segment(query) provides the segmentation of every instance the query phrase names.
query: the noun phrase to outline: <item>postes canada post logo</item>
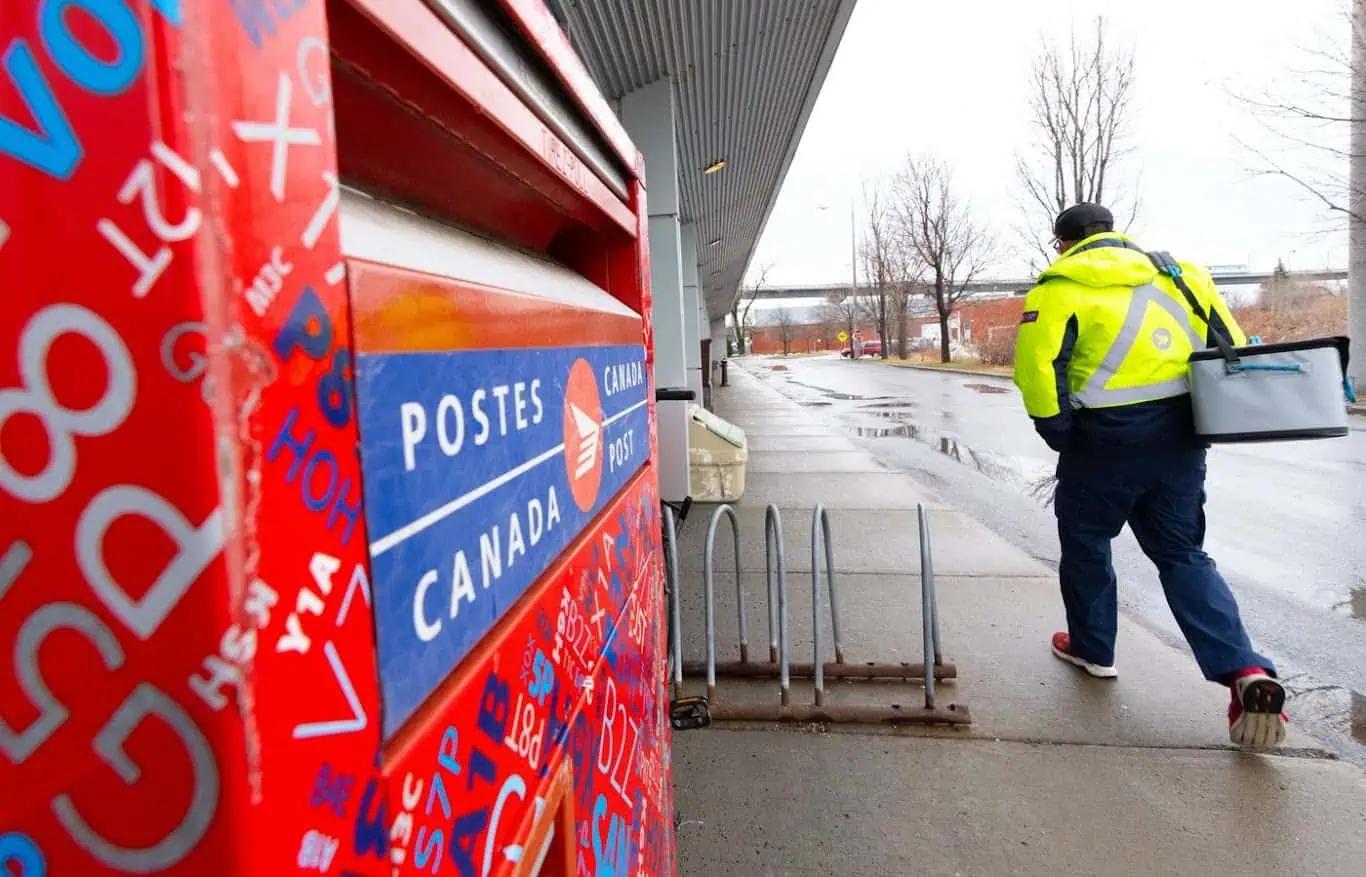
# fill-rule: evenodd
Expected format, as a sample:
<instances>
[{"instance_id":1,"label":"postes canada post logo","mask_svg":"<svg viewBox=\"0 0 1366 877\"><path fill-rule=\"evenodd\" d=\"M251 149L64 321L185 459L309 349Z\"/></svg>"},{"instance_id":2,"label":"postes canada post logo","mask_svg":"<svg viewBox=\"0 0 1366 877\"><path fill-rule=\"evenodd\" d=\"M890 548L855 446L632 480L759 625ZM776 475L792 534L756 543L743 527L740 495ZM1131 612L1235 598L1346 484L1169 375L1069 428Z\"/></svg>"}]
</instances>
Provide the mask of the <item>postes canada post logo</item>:
<instances>
[{"instance_id":1,"label":"postes canada post logo","mask_svg":"<svg viewBox=\"0 0 1366 877\"><path fill-rule=\"evenodd\" d=\"M569 483L574 501L581 511L589 511L597 500L602 474L604 453L602 404L595 374L587 359L578 358L571 367L565 391L563 417L564 443L564 460Z\"/></svg>"}]
</instances>

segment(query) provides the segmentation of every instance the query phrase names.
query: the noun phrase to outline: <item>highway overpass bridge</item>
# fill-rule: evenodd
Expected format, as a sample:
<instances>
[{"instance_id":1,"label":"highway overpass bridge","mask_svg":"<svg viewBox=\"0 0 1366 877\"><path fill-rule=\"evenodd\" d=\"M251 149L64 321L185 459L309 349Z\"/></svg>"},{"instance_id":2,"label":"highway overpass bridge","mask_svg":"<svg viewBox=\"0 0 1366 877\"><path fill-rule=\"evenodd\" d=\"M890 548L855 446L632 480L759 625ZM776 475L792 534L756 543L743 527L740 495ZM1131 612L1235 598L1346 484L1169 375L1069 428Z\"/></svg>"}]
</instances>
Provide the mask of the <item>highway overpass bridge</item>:
<instances>
[{"instance_id":1,"label":"highway overpass bridge","mask_svg":"<svg viewBox=\"0 0 1366 877\"><path fill-rule=\"evenodd\" d=\"M843 298L849 294L850 284L818 284L764 288L756 297L767 300L800 299L829 299L836 296ZM986 279L971 282L968 288L973 295L994 296L1025 294L1034 284L1034 278L1014 279ZM1215 271L1212 276L1218 286L1232 286L1259 285L1272 280L1273 272L1225 272ZM1347 279L1347 272L1343 270L1288 271L1288 278L1293 281L1308 282L1339 281ZM872 295L875 291L871 285L859 284L858 295Z\"/></svg>"}]
</instances>

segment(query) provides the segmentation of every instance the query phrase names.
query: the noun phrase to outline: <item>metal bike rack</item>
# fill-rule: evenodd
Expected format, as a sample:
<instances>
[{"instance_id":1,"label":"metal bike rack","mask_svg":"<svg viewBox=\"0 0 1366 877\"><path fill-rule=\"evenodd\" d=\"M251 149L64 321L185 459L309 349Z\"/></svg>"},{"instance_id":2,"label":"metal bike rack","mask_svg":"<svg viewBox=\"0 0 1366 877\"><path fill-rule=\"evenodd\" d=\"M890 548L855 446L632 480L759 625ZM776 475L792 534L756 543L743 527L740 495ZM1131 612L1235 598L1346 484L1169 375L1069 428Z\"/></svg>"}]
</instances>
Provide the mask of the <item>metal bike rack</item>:
<instances>
[{"instance_id":1,"label":"metal bike rack","mask_svg":"<svg viewBox=\"0 0 1366 877\"><path fill-rule=\"evenodd\" d=\"M677 549L677 528L673 509L666 504L662 506L663 523L665 532L664 544L666 567L666 585L671 623L668 665L672 681L672 695L675 699L681 696L683 684L683 669L681 639L681 613L678 586L680 579Z\"/></svg>"},{"instance_id":2,"label":"metal bike rack","mask_svg":"<svg viewBox=\"0 0 1366 877\"><path fill-rule=\"evenodd\" d=\"M928 519L923 504L917 504L921 569L922 625L923 629L924 664L938 666L942 660L940 649L939 629L930 533ZM925 676L925 702L927 710L934 708L934 697L935 677L933 673Z\"/></svg>"},{"instance_id":3,"label":"metal bike rack","mask_svg":"<svg viewBox=\"0 0 1366 877\"><path fill-rule=\"evenodd\" d=\"M714 574L713 563L716 529L723 516L728 517L730 521L734 542L740 663L748 663L748 645L744 609L741 549L738 518L733 508L727 504L721 504L715 511L710 519L706 537L704 565L705 599L705 624L707 659L707 698L714 698L716 685L715 661Z\"/></svg>"},{"instance_id":4,"label":"metal bike rack","mask_svg":"<svg viewBox=\"0 0 1366 877\"><path fill-rule=\"evenodd\" d=\"M818 504L813 511L812 522L812 576L813 596L819 592L819 581L818 532L824 547L825 570L829 595L833 640L837 664L845 664L839 620L835 581L835 569L831 530L828 513L822 504Z\"/></svg>"},{"instance_id":5,"label":"metal bike rack","mask_svg":"<svg viewBox=\"0 0 1366 877\"><path fill-rule=\"evenodd\" d=\"M842 663L834 578L833 559L828 518L822 505L817 505L813 512L811 537L814 691L814 705L823 706L824 698L823 653L822 649L820 599L820 564L819 547L821 540L817 537L823 534L826 551L826 574L830 592L830 601L833 636L836 643L837 663Z\"/></svg>"},{"instance_id":6,"label":"metal bike rack","mask_svg":"<svg viewBox=\"0 0 1366 877\"><path fill-rule=\"evenodd\" d=\"M676 520L672 507L664 502L662 509L664 531L665 569L665 586L668 599L671 626L668 659L668 670L672 680L672 688L670 700L670 722L673 730L687 730L707 727L712 722L707 698L685 696L683 692L683 670L681 636L681 611L679 589L680 578L678 565Z\"/></svg>"},{"instance_id":7,"label":"metal bike rack","mask_svg":"<svg viewBox=\"0 0 1366 877\"><path fill-rule=\"evenodd\" d=\"M927 515L922 505L918 510L922 579L923 663L846 663L840 624L832 534L828 511L820 504L813 510L811 536L812 566L813 661L807 664L790 661L785 558L780 511L770 504L765 515L765 545L769 632L769 662L754 662L749 659L738 517L730 505L721 505L712 513L705 542L704 574L706 661L677 661L681 651L681 615L676 585L670 591L674 624L672 663L676 703L680 703L682 676L705 676L707 682L706 709L710 718L734 720L968 724L972 720L965 705L935 706L935 681L956 678L956 665L942 659ZM714 555L716 531L723 517L729 519L734 540L740 661L717 664L714 598ZM825 705L825 676L854 680L888 679L925 682L924 708L897 705ZM779 704L739 704L716 700L716 677L779 679ZM822 568L829 597L835 661L824 662L821 617ZM814 679L814 704L791 704L790 681L793 676ZM673 582L678 582L676 549L667 560ZM673 520L666 516L666 531Z\"/></svg>"},{"instance_id":8,"label":"metal bike rack","mask_svg":"<svg viewBox=\"0 0 1366 877\"><path fill-rule=\"evenodd\" d=\"M813 512L813 589L818 588L819 560L816 545L824 546L835 650L835 661L822 663L822 677L843 679L917 681L924 679L926 666L933 666L933 676L940 681L951 680L957 677L956 664L943 660L937 648L932 662L847 662L840 630L834 571L833 544L828 512L820 505ZM714 661L712 673L719 678L782 678L782 668L779 659L779 628L786 629L786 572L780 512L775 505L769 505L766 512L765 530L770 632L769 662L746 661L747 643L741 643L742 661ZM812 679L816 675L813 662L795 662L788 660L788 678ZM707 661L685 661L682 666L683 676L700 677L708 674ZM713 525L728 507L720 506L712 516ZM924 543L926 537L922 533L922 569L926 554ZM708 542L708 554L715 545L713 536ZM935 644L939 642L935 626Z\"/></svg>"},{"instance_id":9,"label":"metal bike rack","mask_svg":"<svg viewBox=\"0 0 1366 877\"><path fill-rule=\"evenodd\" d=\"M766 574L769 588L770 648L770 667L775 660L779 662L780 703L785 706L790 703L790 645L788 625L786 572L780 511L773 504L766 509L765 528ZM777 632L776 649L773 641L775 627Z\"/></svg>"}]
</instances>

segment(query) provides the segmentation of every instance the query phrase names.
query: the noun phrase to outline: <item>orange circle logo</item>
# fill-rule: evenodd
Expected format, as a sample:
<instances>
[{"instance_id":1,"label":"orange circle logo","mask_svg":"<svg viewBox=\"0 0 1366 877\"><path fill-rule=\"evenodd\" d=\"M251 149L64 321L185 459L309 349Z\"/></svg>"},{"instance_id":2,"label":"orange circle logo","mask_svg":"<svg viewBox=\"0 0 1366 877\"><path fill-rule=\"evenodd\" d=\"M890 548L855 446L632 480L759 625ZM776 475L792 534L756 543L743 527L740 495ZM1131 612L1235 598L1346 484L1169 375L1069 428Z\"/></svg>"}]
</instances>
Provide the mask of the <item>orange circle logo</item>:
<instances>
[{"instance_id":1,"label":"orange circle logo","mask_svg":"<svg viewBox=\"0 0 1366 877\"><path fill-rule=\"evenodd\" d=\"M597 501L601 480L604 449L602 407L596 377L587 359L578 358L571 368L565 391L563 415L564 445L564 460L571 492L578 508L587 513Z\"/></svg>"}]
</instances>

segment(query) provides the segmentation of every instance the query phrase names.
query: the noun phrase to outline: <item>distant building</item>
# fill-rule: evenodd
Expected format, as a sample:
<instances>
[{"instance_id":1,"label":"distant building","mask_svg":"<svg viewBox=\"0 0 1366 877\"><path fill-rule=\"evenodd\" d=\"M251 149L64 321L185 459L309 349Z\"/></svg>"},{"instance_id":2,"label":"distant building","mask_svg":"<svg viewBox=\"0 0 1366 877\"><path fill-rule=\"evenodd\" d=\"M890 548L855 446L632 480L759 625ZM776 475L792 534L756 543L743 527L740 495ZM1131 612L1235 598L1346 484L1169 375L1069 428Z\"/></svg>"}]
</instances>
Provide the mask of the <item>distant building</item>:
<instances>
[{"instance_id":1,"label":"distant building","mask_svg":"<svg viewBox=\"0 0 1366 877\"><path fill-rule=\"evenodd\" d=\"M989 338L998 331L1013 330L1018 325L1023 306L1023 298L1016 296L999 296L979 299L974 297L958 306L949 323L950 341L955 344L970 345ZM843 349L848 343L838 341L839 331L847 331L847 327L828 320L828 313L821 308L791 309L793 322L788 328L789 350L794 353ZM926 299L918 299L907 320L908 343L915 349L939 345L940 325L931 303ZM782 354L782 333L770 310L762 322L756 320L750 334L750 351L761 355ZM876 323L867 319L857 322L856 331L866 339L878 339ZM888 352L895 354L896 328L893 324L889 327Z\"/></svg>"}]
</instances>

